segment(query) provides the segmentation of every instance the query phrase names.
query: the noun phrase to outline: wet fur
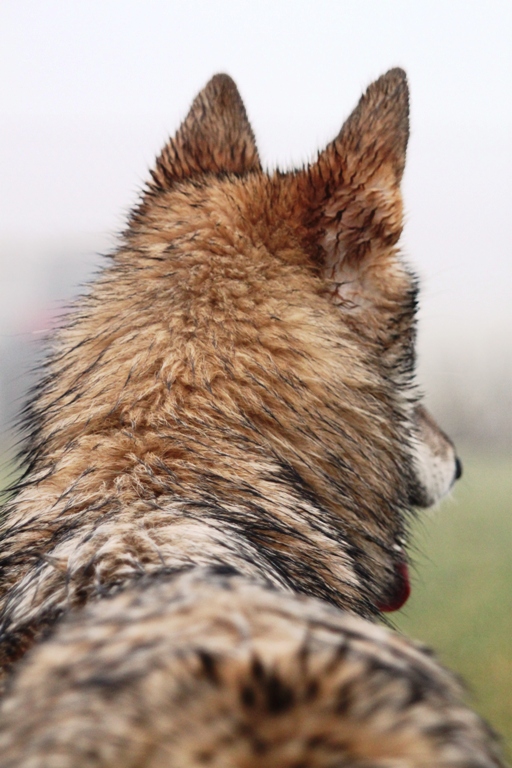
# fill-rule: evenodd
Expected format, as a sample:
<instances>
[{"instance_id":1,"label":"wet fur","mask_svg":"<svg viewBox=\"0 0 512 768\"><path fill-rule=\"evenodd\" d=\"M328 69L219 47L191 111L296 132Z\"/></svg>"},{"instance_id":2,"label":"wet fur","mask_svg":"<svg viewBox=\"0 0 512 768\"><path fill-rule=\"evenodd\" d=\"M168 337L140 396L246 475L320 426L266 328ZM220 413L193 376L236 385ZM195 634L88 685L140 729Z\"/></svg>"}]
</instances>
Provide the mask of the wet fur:
<instances>
[{"instance_id":1,"label":"wet fur","mask_svg":"<svg viewBox=\"0 0 512 768\"><path fill-rule=\"evenodd\" d=\"M289 173L263 173L241 99L229 77L217 75L197 98L185 122L158 159L148 188L132 216L121 246L55 338L44 376L27 409L25 474L5 512L1 535L0 658L7 681L0 766L197 766L322 766L372 764L498 765L500 757L485 725L460 704L458 686L421 649L352 614L371 619L393 591L411 504L423 498L413 453L418 434L414 366L415 280L396 249L403 222L400 189L408 132L407 84L402 70L393 70L371 86L339 134L309 168Z\"/></svg>"}]
</instances>

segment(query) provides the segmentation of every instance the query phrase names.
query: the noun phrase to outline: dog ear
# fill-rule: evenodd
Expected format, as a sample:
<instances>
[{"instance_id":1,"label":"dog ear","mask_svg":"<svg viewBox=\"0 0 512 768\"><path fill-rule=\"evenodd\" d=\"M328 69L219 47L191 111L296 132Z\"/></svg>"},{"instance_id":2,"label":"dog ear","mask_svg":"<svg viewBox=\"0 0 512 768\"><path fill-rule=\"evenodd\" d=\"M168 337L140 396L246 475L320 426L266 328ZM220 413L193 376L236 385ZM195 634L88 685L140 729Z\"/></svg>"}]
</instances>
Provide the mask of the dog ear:
<instances>
[{"instance_id":1,"label":"dog ear","mask_svg":"<svg viewBox=\"0 0 512 768\"><path fill-rule=\"evenodd\" d=\"M328 274L339 283L343 278L336 274L341 268L354 269L373 251L381 254L396 243L402 231L402 200L399 186L403 174L408 136L408 88L405 73L400 69L392 69L370 86L334 141L320 154L317 162L307 170L310 199L312 203L314 226L319 228Z\"/></svg>"},{"instance_id":2,"label":"dog ear","mask_svg":"<svg viewBox=\"0 0 512 768\"><path fill-rule=\"evenodd\" d=\"M189 112L174 138L169 141L158 158L155 169L151 172L152 180L149 186L152 191L162 191L168 189L177 181L208 173L216 174L223 173L241 174L261 168L254 137L244 106L235 84L228 75L218 74L212 78L195 99Z\"/></svg>"}]
</instances>

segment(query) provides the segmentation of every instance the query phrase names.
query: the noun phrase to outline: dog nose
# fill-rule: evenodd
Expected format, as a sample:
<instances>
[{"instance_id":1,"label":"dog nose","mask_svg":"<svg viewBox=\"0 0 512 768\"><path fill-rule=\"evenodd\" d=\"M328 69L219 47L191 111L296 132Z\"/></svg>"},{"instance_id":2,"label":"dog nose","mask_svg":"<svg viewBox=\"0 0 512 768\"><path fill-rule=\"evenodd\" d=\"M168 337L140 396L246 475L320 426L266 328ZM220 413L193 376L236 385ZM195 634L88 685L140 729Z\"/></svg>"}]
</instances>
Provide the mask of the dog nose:
<instances>
[{"instance_id":1,"label":"dog nose","mask_svg":"<svg viewBox=\"0 0 512 768\"><path fill-rule=\"evenodd\" d=\"M463 466L461 461L458 456L457 458L456 456L455 463L455 480L459 480L461 477L463 473Z\"/></svg>"}]
</instances>

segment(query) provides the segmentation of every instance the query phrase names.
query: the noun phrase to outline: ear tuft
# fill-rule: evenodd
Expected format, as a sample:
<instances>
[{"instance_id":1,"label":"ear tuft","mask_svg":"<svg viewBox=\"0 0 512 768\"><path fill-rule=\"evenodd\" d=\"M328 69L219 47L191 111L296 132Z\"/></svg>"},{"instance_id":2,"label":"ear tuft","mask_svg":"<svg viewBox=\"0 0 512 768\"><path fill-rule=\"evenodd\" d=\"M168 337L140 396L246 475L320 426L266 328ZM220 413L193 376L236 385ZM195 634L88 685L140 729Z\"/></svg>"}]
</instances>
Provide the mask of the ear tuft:
<instances>
[{"instance_id":1,"label":"ear tuft","mask_svg":"<svg viewBox=\"0 0 512 768\"><path fill-rule=\"evenodd\" d=\"M157 160L150 185L151 191L161 191L170 188L175 182L207 173L217 174L228 173L241 174L261 169L254 136L241 98L233 80L227 74L218 74L212 78L203 90L196 97L188 114L174 138L170 140Z\"/></svg>"},{"instance_id":2,"label":"ear tuft","mask_svg":"<svg viewBox=\"0 0 512 768\"><path fill-rule=\"evenodd\" d=\"M399 68L390 71L371 84L333 142L319 155L318 161L307 169L308 198L312 200L310 218L321 232L321 241L326 254L326 263L338 271L342 263L360 263L372 249L393 247L400 235L402 228L402 204L400 184L403 173L409 128L408 111L408 87L405 73Z\"/></svg>"},{"instance_id":3,"label":"ear tuft","mask_svg":"<svg viewBox=\"0 0 512 768\"><path fill-rule=\"evenodd\" d=\"M359 163L364 162L371 172L378 171L377 164L384 165L392 168L396 184L401 181L405 164L405 157L409 134L409 91L405 72L399 67L390 70L370 85L354 111L345 123L334 143L339 152L355 159ZM373 167L368 156L371 152L375 153Z\"/></svg>"}]
</instances>

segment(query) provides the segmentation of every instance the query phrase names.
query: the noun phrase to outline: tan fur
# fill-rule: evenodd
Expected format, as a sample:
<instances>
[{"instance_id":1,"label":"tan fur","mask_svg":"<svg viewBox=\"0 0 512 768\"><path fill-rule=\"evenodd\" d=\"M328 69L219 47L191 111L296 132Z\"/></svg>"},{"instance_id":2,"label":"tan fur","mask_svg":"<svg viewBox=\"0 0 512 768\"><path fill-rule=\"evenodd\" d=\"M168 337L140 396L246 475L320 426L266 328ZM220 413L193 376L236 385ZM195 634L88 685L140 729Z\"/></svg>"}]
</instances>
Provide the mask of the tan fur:
<instances>
[{"instance_id":1,"label":"tan fur","mask_svg":"<svg viewBox=\"0 0 512 768\"><path fill-rule=\"evenodd\" d=\"M25 476L6 510L2 530L0 617L0 661L6 673L20 665L4 704L4 766L61 765L269 765L409 764L470 765L473 746L482 766L497 764L495 747L477 718L455 702L459 694L448 675L409 644L348 615L297 596L301 593L369 618L394 601L405 562L406 514L412 504L436 500L416 468L414 448L420 436L413 379L415 281L396 249L402 226L401 180L408 132L408 95L404 72L394 69L370 87L338 136L308 169L264 174L243 105L231 79L217 75L196 99L183 125L158 158L149 187L131 218L122 245L55 338L43 381L28 408ZM277 723L265 710L237 721L238 691L253 655L269 676L278 667L298 703ZM297 637L301 638L324 694L309 705L299 670ZM344 679L354 679L358 698L349 716L333 700ZM375 687L371 673L396 643L400 660ZM317 644L308 611L334 623L328 645ZM419 709L406 696L418 663L423 670ZM126 669L128 687L109 678L110 663ZM455 453L445 452L447 487L456 476ZM438 709L450 725L442 739L427 723L439 723ZM362 659L351 631L353 621L365 638ZM49 631L53 638L37 645L22 664L18 660ZM349 661L335 654L339 644L354 651ZM428 439L446 440L434 425ZM333 680L324 682L333 652ZM182 613L180 595L193 606Z\"/></svg>"},{"instance_id":2,"label":"tan fur","mask_svg":"<svg viewBox=\"0 0 512 768\"><path fill-rule=\"evenodd\" d=\"M343 765L408 766L499 766L499 755L479 718L460 704L460 687L427 653L394 633L309 598L289 598L255 584L199 572L195 574L143 583L136 589L97 604L65 626L52 643L44 644L22 673L4 709L4 730L0 735L1 765L45 766L112 765L181 768L204 765L226 768L296 768L300 765L321 768Z\"/></svg>"}]
</instances>

